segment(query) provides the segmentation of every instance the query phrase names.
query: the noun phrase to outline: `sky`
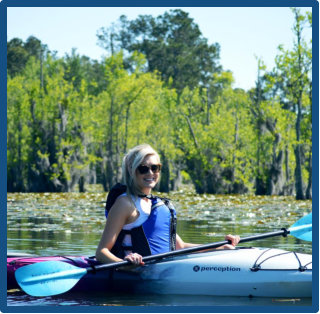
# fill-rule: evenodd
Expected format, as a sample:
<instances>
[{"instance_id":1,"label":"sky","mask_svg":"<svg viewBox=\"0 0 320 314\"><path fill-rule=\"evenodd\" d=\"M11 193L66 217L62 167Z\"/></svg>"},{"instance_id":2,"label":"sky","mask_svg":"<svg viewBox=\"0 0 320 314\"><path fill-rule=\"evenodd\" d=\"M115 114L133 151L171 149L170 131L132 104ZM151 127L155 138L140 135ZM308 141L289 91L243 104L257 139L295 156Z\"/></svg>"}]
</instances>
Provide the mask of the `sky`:
<instances>
[{"instance_id":1,"label":"sky","mask_svg":"<svg viewBox=\"0 0 320 314\"><path fill-rule=\"evenodd\" d=\"M103 27L108 27L115 23L122 14L127 16L130 21L140 15L148 14L158 16L171 9L181 9L189 13L189 15L199 27L204 37L208 39L208 44L219 43L220 47L220 63L224 70L231 70L235 79L234 88L242 88L247 90L255 86L257 75L257 57L263 60L269 71L273 68L278 46L282 45L287 49L292 49L294 37L292 30L294 19L293 14L289 7L169 7L79 7L75 8L57 7L7 7L7 40L17 37L25 41L31 34L41 40L43 44L47 44L50 51L57 51L58 56L62 57L71 53L72 48L76 48L78 53L100 61L103 57L107 56L107 52L97 45L97 31ZM311 28L305 30L304 34L307 39L311 38ZM301 8L301 12L312 11L311 8Z\"/></svg>"}]
</instances>

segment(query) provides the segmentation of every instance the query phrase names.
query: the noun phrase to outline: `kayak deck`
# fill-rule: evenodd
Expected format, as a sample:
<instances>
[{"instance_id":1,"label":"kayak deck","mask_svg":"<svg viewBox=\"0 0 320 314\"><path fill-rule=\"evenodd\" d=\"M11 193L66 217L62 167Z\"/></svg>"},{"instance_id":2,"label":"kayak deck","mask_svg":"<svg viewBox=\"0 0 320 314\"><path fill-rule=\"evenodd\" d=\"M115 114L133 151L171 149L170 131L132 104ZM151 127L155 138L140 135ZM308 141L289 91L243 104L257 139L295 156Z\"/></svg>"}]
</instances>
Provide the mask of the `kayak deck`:
<instances>
[{"instance_id":1,"label":"kayak deck","mask_svg":"<svg viewBox=\"0 0 320 314\"><path fill-rule=\"evenodd\" d=\"M182 264L180 260L166 261L149 265L146 270L141 271L141 277L143 280L136 285L136 291L141 293L153 290L160 294L191 294L225 296L248 296L271 297L312 297L312 259L310 255L273 249L241 249L229 251L227 250L217 253L203 253L191 258L187 256Z\"/></svg>"},{"instance_id":2,"label":"kayak deck","mask_svg":"<svg viewBox=\"0 0 320 314\"><path fill-rule=\"evenodd\" d=\"M235 250L218 250L202 253L191 254L166 258L160 261L148 263L144 266L127 269L106 270L88 274L83 277L71 291L105 291L115 292L122 291L136 293L143 293L197 295L238 296L285 297L312 297L312 255L302 254L275 249L247 248L240 248ZM82 268L93 267L99 264L94 257L76 256L60 256L38 257L31 256L25 257L18 256L7 258L7 289L19 288L14 276L15 270L23 266L44 261L62 261Z\"/></svg>"}]
</instances>

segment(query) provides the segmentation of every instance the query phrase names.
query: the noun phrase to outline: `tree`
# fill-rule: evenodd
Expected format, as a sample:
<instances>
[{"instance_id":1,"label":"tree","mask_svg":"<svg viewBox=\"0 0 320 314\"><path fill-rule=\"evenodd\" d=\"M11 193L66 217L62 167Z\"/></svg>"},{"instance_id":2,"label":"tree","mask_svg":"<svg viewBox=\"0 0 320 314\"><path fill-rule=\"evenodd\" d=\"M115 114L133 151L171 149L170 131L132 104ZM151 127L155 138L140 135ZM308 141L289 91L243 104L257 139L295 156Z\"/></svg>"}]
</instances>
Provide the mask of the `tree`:
<instances>
[{"instance_id":1,"label":"tree","mask_svg":"<svg viewBox=\"0 0 320 314\"><path fill-rule=\"evenodd\" d=\"M131 60L134 70L133 74L125 69L123 55L122 53L116 53L105 60L106 67L105 70L106 86L104 91L100 93L94 101L94 111L90 114L91 122L95 127L92 145L92 149L98 158L96 163L97 179L103 186L107 192L113 185L120 180L121 174L121 165L122 157L129 148L143 142L147 142L165 152L166 148L165 140L168 124L163 125L165 113L160 109L164 108L168 92L163 86L157 75L150 73L144 73L145 58L140 53L133 53Z\"/></svg>"},{"instance_id":2,"label":"tree","mask_svg":"<svg viewBox=\"0 0 320 314\"><path fill-rule=\"evenodd\" d=\"M21 39L17 38L13 38L7 45L7 66L8 74L12 77L18 74L19 73L21 73L24 68L29 57L29 55L25 48L23 46L23 42Z\"/></svg>"},{"instance_id":3,"label":"tree","mask_svg":"<svg viewBox=\"0 0 320 314\"><path fill-rule=\"evenodd\" d=\"M212 193L216 194L235 193L246 193L251 187L250 179L252 175L252 166L251 162L252 156L253 134L249 117L248 98L244 91L231 89L232 77L227 73L222 73L221 76L214 76L211 87L215 89L224 84L225 88L220 93L216 92L216 99L209 109L210 120L207 124L207 92L204 88L192 90L185 88L179 98L179 103L174 114L174 138L176 149L180 150L186 161L184 170L189 174L198 193Z\"/></svg>"},{"instance_id":4,"label":"tree","mask_svg":"<svg viewBox=\"0 0 320 314\"><path fill-rule=\"evenodd\" d=\"M101 28L98 34L98 40L99 44L114 53L115 49L123 49L128 54L138 51L145 55L148 63L148 71L152 72L156 71L160 72L161 78L168 83L172 81L172 87L176 88L180 94L186 85L191 89L196 88L199 84L206 85L211 78L212 73L222 70L218 63L220 47L217 43L209 45L207 41L202 35L197 24L194 23L187 13L181 10L173 10L155 18L149 15L141 15L135 20L129 22L125 16L120 17L118 26L113 25L111 28Z\"/></svg>"},{"instance_id":5,"label":"tree","mask_svg":"<svg viewBox=\"0 0 320 314\"><path fill-rule=\"evenodd\" d=\"M66 54L63 61L64 66L65 78L68 82L72 82L73 86L79 91L83 80L87 82L87 87L89 95L97 95L104 89L106 85L105 74L105 66L103 62L100 63L85 56L80 56L76 51L76 49L72 49L71 54Z\"/></svg>"},{"instance_id":6,"label":"tree","mask_svg":"<svg viewBox=\"0 0 320 314\"><path fill-rule=\"evenodd\" d=\"M7 67L9 75L12 77L18 74L21 74L25 67L30 57L34 57L39 60L42 58L45 52L49 52L47 46L42 44L40 40L33 36L29 36L25 43L19 38L14 38L7 43Z\"/></svg>"},{"instance_id":7,"label":"tree","mask_svg":"<svg viewBox=\"0 0 320 314\"><path fill-rule=\"evenodd\" d=\"M30 162L30 151L32 146L28 124L31 119L28 97L26 90L24 88L24 80L22 76L18 76L13 79L8 78L7 91L7 168L7 188L8 192L24 192L28 191L28 173L26 165Z\"/></svg>"},{"instance_id":8,"label":"tree","mask_svg":"<svg viewBox=\"0 0 320 314\"><path fill-rule=\"evenodd\" d=\"M85 123L84 119L87 115L86 111L90 108L86 101L85 83L80 87L79 91L75 91L72 84L65 80L62 60L55 59L49 56L43 61L30 56L22 75L18 75L8 80L8 126L8 160L8 190L18 191L51 192L71 191L81 176L83 171L88 166L88 158L86 150Z\"/></svg>"},{"instance_id":9,"label":"tree","mask_svg":"<svg viewBox=\"0 0 320 314\"><path fill-rule=\"evenodd\" d=\"M256 172L255 187L257 195L277 195L286 194L285 187L287 182L284 177L283 167L284 161L284 134L288 126L288 121L287 116L280 103L279 98L276 94L272 92L273 86L270 82L273 79L267 74L261 75L267 69L261 60L258 60L258 76L255 89L251 93L252 106L251 107L252 119L256 135Z\"/></svg>"},{"instance_id":10,"label":"tree","mask_svg":"<svg viewBox=\"0 0 320 314\"><path fill-rule=\"evenodd\" d=\"M284 104L287 109L295 113L295 124L296 142L294 146L294 151L296 160L295 173L295 186L297 199L305 199L306 195L305 189L303 170L305 166L305 152L309 151L311 155L310 142L310 135L304 138L303 130L310 134L311 131L311 120L310 101L312 100L309 96L312 89L311 73L312 65L312 56L311 47L303 40L303 30L307 22L307 16L302 15L298 8L292 9L295 19L295 23L293 28L293 32L295 36L294 47L292 51L287 51L280 47L280 54L276 59L276 76L282 89ZM311 179L311 169L309 165L309 177Z\"/></svg>"}]
</instances>

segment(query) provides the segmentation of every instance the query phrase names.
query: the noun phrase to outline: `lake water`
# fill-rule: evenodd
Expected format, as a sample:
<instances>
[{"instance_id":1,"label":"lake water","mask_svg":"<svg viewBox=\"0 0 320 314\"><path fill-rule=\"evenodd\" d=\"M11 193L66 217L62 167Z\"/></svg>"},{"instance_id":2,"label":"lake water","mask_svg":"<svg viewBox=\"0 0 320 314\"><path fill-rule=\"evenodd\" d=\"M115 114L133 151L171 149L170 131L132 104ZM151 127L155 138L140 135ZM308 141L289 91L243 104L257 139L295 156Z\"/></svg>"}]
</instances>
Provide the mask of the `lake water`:
<instances>
[{"instance_id":1,"label":"lake water","mask_svg":"<svg viewBox=\"0 0 320 314\"><path fill-rule=\"evenodd\" d=\"M104 204L107 194L100 192L88 193L9 193L7 197L7 251L22 252L44 256L49 255L94 255L98 243L105 223L104 212ZM209 243L223 240L226 233L238 234L242 237L278 230L285 227L289 227L299 218L312 211L312 201L298 201L290 197L263 197L236 195L221 196L217 195L197 195L191 190L182 190L165 196L171 197L178 213L178 233L186 242L201 243ZM195 296L161 296L149 295L107 294L88 293L84 294L69 293L53 297L39 298L30 297L19 291L8 291L7 306L49 306L53 305L114 306L191 306L261 306L311 306L311 299L307 298L293 299L269 298L242 298ZM242 246L270 247L312 254L312 244L290 236L286 238L277 237L246 243Z\"/></svg>"}]
</instances>

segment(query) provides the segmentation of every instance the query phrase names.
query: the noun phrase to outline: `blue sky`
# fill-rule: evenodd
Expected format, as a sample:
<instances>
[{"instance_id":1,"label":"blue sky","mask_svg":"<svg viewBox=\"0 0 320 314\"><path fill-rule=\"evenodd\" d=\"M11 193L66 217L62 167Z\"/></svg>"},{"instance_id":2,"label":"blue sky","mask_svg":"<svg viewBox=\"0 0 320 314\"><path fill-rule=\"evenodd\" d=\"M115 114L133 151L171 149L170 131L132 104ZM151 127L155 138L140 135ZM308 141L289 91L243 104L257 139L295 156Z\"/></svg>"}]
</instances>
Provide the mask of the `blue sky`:
<instances>
[{"instance_id":1,"label":"blue sky","mask_svg":"<svg viewBox=\"0 0 320 314\"><path fill-rule=\"evenodd\" d=\"M199 26L203 36L207 38L209 43L219 43L221 48L220 57L220 63L225 70L231 70L235 78L234 87L247 89L254 87L257 74L257 57L261 58L270 70L274 65L274 59L277 54L277 48L281 43L286 48L292 48L294 38L292 31L294 20L293 15L289 7L199 7L178 7L188 13ZM97 45L97 31L102 27L107 27L118 20L119 16L123 14L132 20L141 14L150 14L156 16L160 15L169 10L177 7L149 7L125 7L75 8L57 7L51 8L45 7L41 8L29 7L7 7L7 40L17 37L25 40L31 35L35 36L48 45L49 49L57 51L59 56L63 56L67 53L70 53L72 48L77 48L77 53L99 60L108 53ZM306 29L305 34L306 38L311 39L311 29ZM302 12L311 11L311 8L301 8Z\"/></svg>"}]
</instances>

